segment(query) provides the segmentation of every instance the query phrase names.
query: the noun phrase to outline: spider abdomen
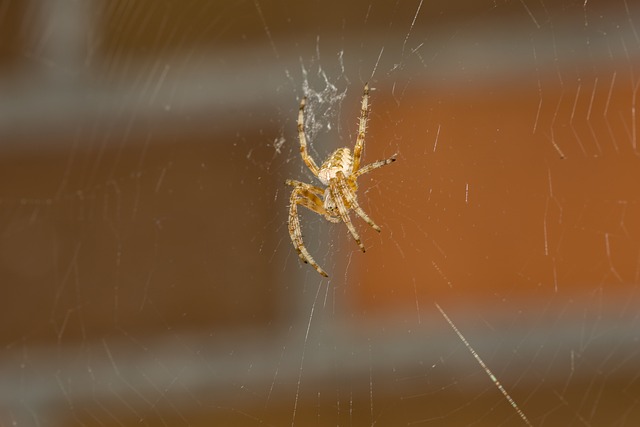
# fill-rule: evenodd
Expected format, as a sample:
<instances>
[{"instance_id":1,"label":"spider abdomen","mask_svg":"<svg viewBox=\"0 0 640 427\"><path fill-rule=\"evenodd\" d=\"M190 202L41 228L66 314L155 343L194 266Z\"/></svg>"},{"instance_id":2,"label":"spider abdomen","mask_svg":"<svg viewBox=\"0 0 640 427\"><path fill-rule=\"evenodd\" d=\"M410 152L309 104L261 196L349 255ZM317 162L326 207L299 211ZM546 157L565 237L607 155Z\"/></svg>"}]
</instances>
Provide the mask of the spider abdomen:
<instances>
[{"instance_id":1,"label":"spider abdomen","mask_svg":"<svg viewBox=\"0 0 640 427\"><path fill-rule=\"evenodd\" d=\"M338 149L333 152L321 166L318 175L318 177L324 185L328 185L331 179L335 178L338 172L342 172L347 177L351 175L351 170L353 162L353 158L349 148L344 147Z\"/></svg>"}]
</instances>

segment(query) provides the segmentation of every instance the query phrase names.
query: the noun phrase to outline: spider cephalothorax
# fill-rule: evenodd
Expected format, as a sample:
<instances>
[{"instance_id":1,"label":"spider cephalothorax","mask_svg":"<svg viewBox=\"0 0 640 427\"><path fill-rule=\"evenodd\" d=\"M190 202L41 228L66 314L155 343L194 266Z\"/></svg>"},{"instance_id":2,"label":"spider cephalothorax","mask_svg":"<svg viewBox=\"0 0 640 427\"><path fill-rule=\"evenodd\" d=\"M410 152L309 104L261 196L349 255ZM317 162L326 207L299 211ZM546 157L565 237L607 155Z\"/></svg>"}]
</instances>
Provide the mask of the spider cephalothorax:
<instances>
[{"instance_id":1,"label":"spider cephalothorax","mask_svg":"<svg viewBox=\"0 0 640 427\"><path fill-rule=\"evenodd\" d=\"M369 86L365 84L363 93L357 138L353 152L348 147L343 147L336 150L318 167L314 160L308 153L304 125L304 111L306 103L306 97L301 100L298 116L297 125L301 156L305 164L326 188L322 188L295 180L287 180L285 183L294 187L291 194L288 226L291 239L296 250L302 261L311 264L321 275L328 277L327 273L317 264L304 245L296 206L301 205L325 217L328 221L336 223L344 222L361 250L366 251L358 234L349 217L349 211L352 210L379 233L380 229L362 209L357 202L357 177L395 161L395 155L387 159L374 162L361 168L360 163L363 150L368 114Z\"/></svg>"}]
</instances>

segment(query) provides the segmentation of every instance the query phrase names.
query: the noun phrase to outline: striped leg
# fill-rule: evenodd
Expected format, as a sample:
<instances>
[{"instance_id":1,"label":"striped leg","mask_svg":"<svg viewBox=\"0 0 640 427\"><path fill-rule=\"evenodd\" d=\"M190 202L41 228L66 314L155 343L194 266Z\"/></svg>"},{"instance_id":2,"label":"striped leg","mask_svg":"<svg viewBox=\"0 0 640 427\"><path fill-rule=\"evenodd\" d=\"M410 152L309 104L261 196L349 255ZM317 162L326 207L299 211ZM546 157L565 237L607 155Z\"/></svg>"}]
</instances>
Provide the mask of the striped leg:
<instances>
[{"instance_id":1,"label":"striped leg","mask_svg":"<svg viewBox=\"0 0 640 427\"><path fill-rule=\"evenodd\" d=\"M293 245L302 261L311 264L316 270L320 274L325 277L329 276L317 263L305 247L302 237L301 227L298 214L297 206L301 205L321 215L326 215L327 213L323 205L322 199L315 194L318 189L314 186L296 181L287 180L287 184L294 186L290 199L290 205L288 227L289 232Z\"/></svg>"},{"instance_id":2,"label":"striped leg","mask_svg":"<svg viewBox=\"0 0 640 427\"><path fill-rule=\"evenodd\" d=\"M369 99L369 87L367 82L365 85L362 99L360 116L359 120L358 133L354 150L352 171L355 172L359 170L362 153L363 152L369 109L368 103Z\"/></svg>"}]
</instances>

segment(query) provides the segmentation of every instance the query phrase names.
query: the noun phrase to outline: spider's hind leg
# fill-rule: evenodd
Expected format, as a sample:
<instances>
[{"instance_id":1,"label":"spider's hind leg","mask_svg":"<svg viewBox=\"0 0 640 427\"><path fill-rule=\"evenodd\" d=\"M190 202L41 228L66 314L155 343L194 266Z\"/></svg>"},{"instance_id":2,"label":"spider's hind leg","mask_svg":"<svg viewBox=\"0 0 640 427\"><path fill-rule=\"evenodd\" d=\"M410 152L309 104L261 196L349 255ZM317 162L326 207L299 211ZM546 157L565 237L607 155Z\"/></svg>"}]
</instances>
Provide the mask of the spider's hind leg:
<instances>
[{"instance_id":1,"label":"spider's hind leg","mask_svg":"<svg viewBox=\"0 0 640 427\"><path fill-rule=\"evenodd\" d=\"M308 153L304 122L304 112L306 104L306 96L301 99L299 110L297 122L298 140L299 138L300 152L301 156L304 162L310 170L315 176L318 176L319 169L316 163L312 157Z\"/></svg>"},{"instance_id":2,"label":"spider's hind leg","mask_svg":"<svg viewBox=\"0 0 640 427\"><path fill-rule=\"evenodd\" d=\"M362 175L370 172L376 169L387 165L392 163L396 161L396 153L394 155L387 159L374 162L365 166L354 173L355 177L356 178Z\"/></svg>"},{"instance_id":3,"label":"spider's hind leg","mask_svg":"<svg viewBox=\"0 0 640 427\"><path fill-rule=\"evenodd\" d=\"M363 150L366 133L366 129L369 112L369 86L367 82L365 84L362 98L360 116L358 122L358 132L354 149L352 171L358 171L360 167L360 163Z\"/></svg>"}]
</instances>

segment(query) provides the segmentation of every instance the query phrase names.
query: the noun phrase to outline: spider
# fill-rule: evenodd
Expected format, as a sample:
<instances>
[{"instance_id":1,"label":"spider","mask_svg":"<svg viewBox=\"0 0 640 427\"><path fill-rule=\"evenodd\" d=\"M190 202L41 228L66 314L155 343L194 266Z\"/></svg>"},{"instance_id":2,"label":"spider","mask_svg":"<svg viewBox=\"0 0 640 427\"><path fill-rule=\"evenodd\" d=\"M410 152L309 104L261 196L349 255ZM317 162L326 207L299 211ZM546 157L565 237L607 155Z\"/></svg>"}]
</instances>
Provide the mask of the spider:
<instances>
[{"instance_id":1,"label":"spider","mask_svg":"<svg viewBox=\"0 0 640 427\"><path fill-rule=\"evenodd\" d=\"M305 164L326 188L322 188L314 185L294 180L286 180L286 184L293 187L290 198L288 228L292 242L301 260L312 265L319 274L327 278L327 273L321 268L309 253L304 244L298 214L298 205L303 206L322 216L327 220L334 223L344 222L353 238L364 253L365 249L355 228L349 216L349 211L352 210L376 231L382 231L362 209L357 202L357 177L389 164L396 160L396 154L385 160L379 160L360 168L369 110L369 88L368 83L364 85L358 131L353 153L346 147L338 148L318 167L315 161L308 153L304 124L304 111L306 103L306 97L302 98L299 109L297 121L297 127L301 158Z\"/></svg>"}]
</instances>

